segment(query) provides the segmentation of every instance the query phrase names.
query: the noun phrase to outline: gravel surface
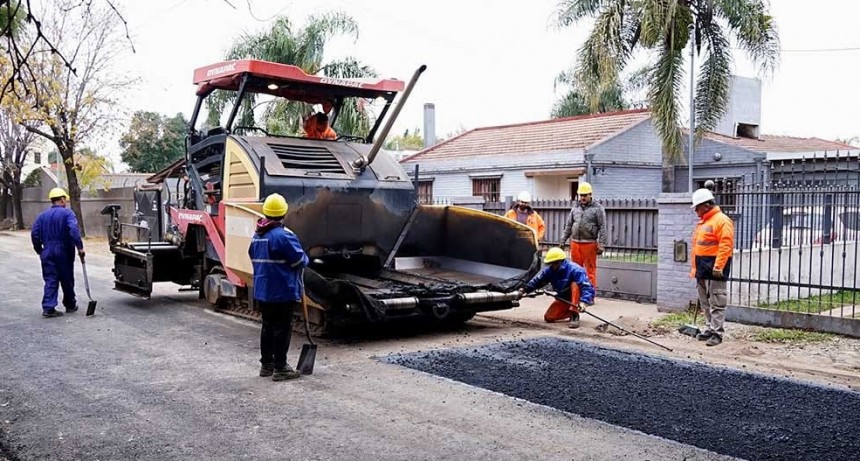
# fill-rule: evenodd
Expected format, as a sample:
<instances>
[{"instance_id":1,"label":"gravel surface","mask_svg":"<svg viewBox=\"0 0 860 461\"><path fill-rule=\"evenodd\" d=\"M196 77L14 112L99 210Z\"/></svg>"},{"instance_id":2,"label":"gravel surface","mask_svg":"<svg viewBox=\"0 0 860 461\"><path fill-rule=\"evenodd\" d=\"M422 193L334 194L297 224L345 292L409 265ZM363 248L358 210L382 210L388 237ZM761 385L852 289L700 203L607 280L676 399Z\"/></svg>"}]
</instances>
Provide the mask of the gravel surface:
<instances>
[{"instance_id":1,"label":"gravel surface","mask_svg":"<svg viewBox=\"0 0 860 461\"><path fill-rule=\"evenodd\" d=\"M860 440L856 436L856 428L860 426L860 393L830 388L818 385L597 347L585 343L555 338L538 338L477 347L388 356L383 360L576 414L696 446L722 454L754 460L805 459L856 460L860 451Z\"/></svg>"}]
</instances>

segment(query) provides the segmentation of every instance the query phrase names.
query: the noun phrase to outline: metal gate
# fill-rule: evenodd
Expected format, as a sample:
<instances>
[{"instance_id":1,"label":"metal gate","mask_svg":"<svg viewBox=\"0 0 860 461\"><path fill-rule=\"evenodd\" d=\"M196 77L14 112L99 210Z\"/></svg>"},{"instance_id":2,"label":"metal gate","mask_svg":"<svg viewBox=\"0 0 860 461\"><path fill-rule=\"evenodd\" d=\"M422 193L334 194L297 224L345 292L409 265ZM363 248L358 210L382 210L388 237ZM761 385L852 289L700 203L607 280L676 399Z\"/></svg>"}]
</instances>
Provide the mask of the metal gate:
<instances>
[{"instance_id":1,"label":"metal gate","mask_svg":"<svg viewBox=\"0 0 860 461\"><path fill-rule=\"evenodd\" d=\"M598 296L628 299L641 302L654 302L656 298L657 274L657 242L658 214L656 200L645 198L601 198L596 200L606 209L607 244L605 253L598 258ZM546 233L540 246L545 249L559 244L570 211L574 203L570 200L533 200L532 207L542 216L546 225ZM511 200L507 202L489 202L484 204L485 211L503 214L512 206Z\"/></svg>"},{"instance_id":2,"label":"metal gate","mask_svg":"<svg viewBox=\"0 0 860 461\"><path fill-rule=\"evenodd\" d=\"M835 181L818 171L812 180L798 174L795 180L746 185L738 184L734 190L716 193L718 204L735 222L735 249L729 287L729 309L726 317L731 320L768 326L801 328L860 336L860 287L858 283L858 261L860 238L860 183L845 174L845 181Z\"/></svg>"}]
</instances>

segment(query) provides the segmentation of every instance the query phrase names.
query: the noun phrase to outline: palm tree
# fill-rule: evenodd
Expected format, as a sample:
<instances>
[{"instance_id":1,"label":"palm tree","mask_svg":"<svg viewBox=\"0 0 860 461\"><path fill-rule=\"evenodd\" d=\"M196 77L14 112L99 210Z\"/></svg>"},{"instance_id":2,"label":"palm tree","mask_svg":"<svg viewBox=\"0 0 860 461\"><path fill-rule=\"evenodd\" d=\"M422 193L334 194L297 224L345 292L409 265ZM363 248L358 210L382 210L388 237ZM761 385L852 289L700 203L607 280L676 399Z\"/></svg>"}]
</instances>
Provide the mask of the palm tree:
<instances>
[{"instance_id":1,"label":"palm tree","mask_svg":"<svg viewBox=\"0 0 860 461\"><path fill-rule=\"evenodd\" d=\"M695 89L695 112L697 137L714 128L726 109L729 96L732 57L730 39L734 39L751 60L764 71L772 71L778 61L779 41L774 22L763 0L560 0L556 21L561 28L571 26L586 18L594 18L594 27L579 52L575 76L589 105L593 108L599 104L601 94L614 83L638 47L647 51L654 56L649 68L648 101L656 128L663 142L665 164L677 164L683 161L679 98L684 75L685 50L692 36L696 55L702 57Z\"/></svg>"},{"instance_id":2,"label":"palm tree","mask_svg":"<svg viewBox=\"0 0 860 461\"><path fill-rule=\"evenodd\" d=\"M625 109L628 105L625 99L621 85L616 81L599 94L597 106L591 106L586 99L584 92L579 86L574 78L573 73L568 70L558 75L555 83L556 87L562 85L569 90L553 105L551 116L557 118L596 113L612 112Z\"/></svg>"},{"instance_id":3,"label":"palm tree","mask_svg":"<svg viewBox=\"0 0 860 461\"><path fill-rule=\"evenodd\" d=\"M353 58L327 63L323 62L325 45L333 36L344 35L358 38L358 25L350 16L339 12L310 16L305 27L297 27L286 17L279 17L269 30L254 34L245 34L238 38L226 55L226 59L258 59L297 66L309 74L322 74L330 77L345 78L376 77L374 70ZM270 133L294 135L302 131L302 120L313 110L309 105L294 101L277 100L268 102L262 116L264 124ZM337 132L362 136L366 134L371 125L367 111L357 100L345 101L334 127ZM235 98L235 93L218 92L210 97L207 103L209 110L208 124L218 125L223 108ZM244 100L237 125L254 125L256 102L253 94Z\"/></svg>"}]
</instances>

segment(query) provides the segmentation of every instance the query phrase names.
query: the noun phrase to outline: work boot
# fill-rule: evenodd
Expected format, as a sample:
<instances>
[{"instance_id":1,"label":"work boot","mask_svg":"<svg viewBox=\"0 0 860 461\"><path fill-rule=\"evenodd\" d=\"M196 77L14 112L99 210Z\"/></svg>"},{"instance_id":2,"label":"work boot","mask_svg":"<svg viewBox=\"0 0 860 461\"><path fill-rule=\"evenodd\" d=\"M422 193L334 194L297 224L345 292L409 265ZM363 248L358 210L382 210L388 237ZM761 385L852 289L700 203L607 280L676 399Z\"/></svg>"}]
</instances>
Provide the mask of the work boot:
<instances>
[{"instance_id":1,"label":"work boot","mask_svg":"<svg viewBox=\"0 0 860 461\"><path fill-rule=\"evenodd\" d=\"M697 334L696 337L699 341L706 341L710 339L711 337L715 336L714 332L710 330L707 330Z\"/></svg>"},{"instance_id":2,"label":"work boot","mask_svg":"<svg viewBox=\"0 0 860 461\"><path fill-rule=\"evenodd\" d=\"M43 310L43 317L49 318L54 317L59 317L64 315L63 313L52 308L52 309Z\"/></svg>"},{"instance_id":3,"label":"work boot","mask_svg":"<svg viewBox=\"0 0 860 461\"><path fill-rule=\"evenodd\" d=\"M273 375L274 371L274 366L272 365L262 365L259 372L259 376L262 377L269 377Z\"/></svg>"},{"instance_id":4,"label":"work boot","mask_svg":"<svg viewBox=\"0 0 860 461\"><path fill-rule=\"evenodd\" d=\"M298 378L302 375L287 364L284 368L275 368L273 372L272 379L274 381L281 381Z\"/></svg>"},{"instance_id":5,"label":"work boot","mask_svg":"<svg viewBox=\"0 0 860 461\"><path fill-rule=\"evenodd\" d=\"M706 341L706 346L714 346L718 345L722 343L722 339L720 335L716 334L714 334Z\"/></svg>"},{"instance_id":6,"label":"work boot","mask_svg":"<svg viewBox=\"0 0 860 461\"><path fill-rule=\"evenodd\" d=\"M570 318L569 327L571 329L576 329L580 327L579 323L580 317L579 313L572 313L572 314Z\"/></svg>"},{"instance_id":7,"label":"work boot","mask_svg":"<svg viewBox=\"0 0 860 461\"><path fill-rule=\"evenodd\" d=\"M74 306L70 308L68 307L65 308L65 312L68 313L72 313L77 311L79 306L75 305Z\"/></svg>"}]
</instances>

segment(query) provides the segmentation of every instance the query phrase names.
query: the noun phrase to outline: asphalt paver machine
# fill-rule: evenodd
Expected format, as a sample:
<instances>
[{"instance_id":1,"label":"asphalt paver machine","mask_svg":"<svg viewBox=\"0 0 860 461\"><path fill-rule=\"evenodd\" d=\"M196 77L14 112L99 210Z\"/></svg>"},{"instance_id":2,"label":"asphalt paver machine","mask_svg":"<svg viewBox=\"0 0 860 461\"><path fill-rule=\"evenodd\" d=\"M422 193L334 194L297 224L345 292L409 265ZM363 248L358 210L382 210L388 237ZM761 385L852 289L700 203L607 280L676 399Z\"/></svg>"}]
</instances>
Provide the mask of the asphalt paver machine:
<instances>
[{"instance_id":1,"label":"asphalt paver machine","mask_svg":"<svg viewBox=\"0 0 860 461\"><path fill-rule=\"evenodd\" d=\"M252 268L247 252L265 196L277 192L285 197L290 207L284 224L297 234L312 262L303 275L312 323L324 330L337 325L408 318L460 323L483 311L507 309L519 305L514 290L524 285L540 266L535 233L528 227L497 215L463 207L419 204L416 189L418 170L411 178L394 157L380 147L424 67L419 68L408 83L393 79L340 79L308 74L293 66L254 60L235 60L200 68L194 72L197 100L188 127L185 157L151 177L140 193L154 194L151 224L120 223L118 205L107 206L103 212L110 216L109 241L114 258L115 289L148 299L156 282L171 282L198 293L216 308L242 317L260 318L253 301ZM283 98L284 100L328 108L333 127L346 104L371 104L379 110L367 136L342 133L335 141L269 134L262 126L234 126L239 111L246 109L249 100ZM208 128L195 127L207 99L218 89L233 103L225 124ZM122 237L129 226L136 237L133 242Z\"/></svg>"}]
</instances>

